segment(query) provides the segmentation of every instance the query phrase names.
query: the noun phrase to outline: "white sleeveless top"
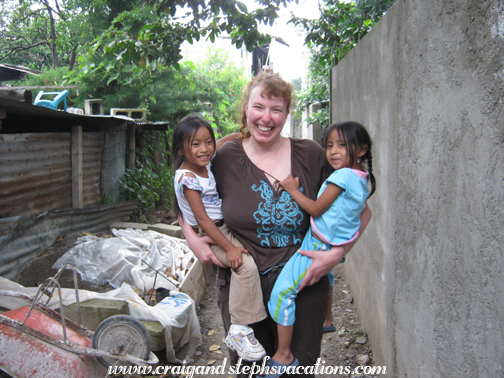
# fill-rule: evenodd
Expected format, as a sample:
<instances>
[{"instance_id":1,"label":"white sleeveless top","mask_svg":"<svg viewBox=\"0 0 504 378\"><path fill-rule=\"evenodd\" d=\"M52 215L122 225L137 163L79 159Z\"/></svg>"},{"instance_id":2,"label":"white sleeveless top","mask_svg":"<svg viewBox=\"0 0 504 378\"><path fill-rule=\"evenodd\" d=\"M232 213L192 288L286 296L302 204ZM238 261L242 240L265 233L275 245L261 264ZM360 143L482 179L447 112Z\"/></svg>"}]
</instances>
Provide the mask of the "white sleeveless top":
<instances>
[{"instance_id":1,"label":"white sleeveless top","mask_svg":"<svg viewBox=\"0 0 504 378\"><path fill-rule=\"evenodd\" d=\"M188 202L183 192L183 186L185 186L189 189L199 191L201 195L202 201L208 216L213 221L223 219L221 200L220 199L216 187L216 182L210 168L211 164L207 165L208 178L204 178L197 175L193 172L185 169L178 169L175 173L174 184L175 192L179 207L184 216L185 221L187 221L189 225L194 226L198 225ZM185 173L190 172L196 176L194 177L188 177Z\"/></svg>"}]
</instances>

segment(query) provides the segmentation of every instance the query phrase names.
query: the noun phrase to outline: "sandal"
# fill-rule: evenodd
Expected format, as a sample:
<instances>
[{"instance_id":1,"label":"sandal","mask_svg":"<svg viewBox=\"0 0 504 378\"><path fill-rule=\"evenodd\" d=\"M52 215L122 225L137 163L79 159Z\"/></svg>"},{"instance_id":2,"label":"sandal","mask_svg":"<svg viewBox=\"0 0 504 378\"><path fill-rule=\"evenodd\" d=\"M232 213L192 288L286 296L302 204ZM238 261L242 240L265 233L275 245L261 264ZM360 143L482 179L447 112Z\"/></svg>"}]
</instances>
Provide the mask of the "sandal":
<instances>
[{"instance_id":1,"label":"sandal","mask_svg":"<svg viewBox=\"0 0 504 378\"><path fill-rule=\"evenodd\" d=\"M331 323L331 324L332 325L323 327L323 333L328 333L335 332L336 330L335 326Z\"/></svg>"},{"instance_id":2,"label":"sandal","mask_svg":"<svg viewBox=\"0 0 504 378\"><path fill-rule=\"evenodd\" d=\"M290 367L295 367L299 366L299 362L298 359L294 358L293 362L291 364L287 365L282 364L272 359L269 359L266 364L265 369L267 369L265 374L263 375L259 374L255 377L258 378L278 378L282 376L287 370ZM270 370L273 370L274 367L274 371L272 371L273 374L270 373Z\"/></svg>"}]
</instances>

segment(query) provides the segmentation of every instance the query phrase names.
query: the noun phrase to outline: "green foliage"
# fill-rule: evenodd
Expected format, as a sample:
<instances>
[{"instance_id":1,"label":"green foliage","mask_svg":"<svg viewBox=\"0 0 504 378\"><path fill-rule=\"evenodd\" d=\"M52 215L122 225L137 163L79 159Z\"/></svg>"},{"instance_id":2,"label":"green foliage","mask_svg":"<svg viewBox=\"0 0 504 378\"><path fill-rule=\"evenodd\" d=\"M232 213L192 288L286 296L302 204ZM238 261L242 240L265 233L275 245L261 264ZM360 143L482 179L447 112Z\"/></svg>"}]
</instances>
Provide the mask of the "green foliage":
<instances>
[{"instance_id":1,"label":"green foliage","mask_svg":"<svg viewBox=\"0 0 504 378\"><path fill-rule=\"evenodd\" d=\"M302 88L302 79L303 78L299 77L293 80L292 79L292 83L296 91L300 91Z\"/></svg>"},{"instance_id":2,"label":"green foliage","mask_svg":"<svg viewBox=\"0 0 504 378\"><path fill-rule=\"evenodd\" d=\"M49 1L45 0L40 1L32 0L1 0L0 17L0 61L27 66L34 69L55 68L62 66L67 66L70 62L72 53L83 40L91 41L90 36L81 39L76 33L85 29L84 15L81 8L77 6L78 1L70 0Z\"/></svg>"},{"instance_id":3,"label":"green foliage","mask_svg":"<svg viewBox=\"0 0 504 378\"><path fill-rule=\"evenodd\" d=\"M299 101L299 106L303 107L313 103L321 103L323 109L316 115L305 120L309 125L319 121L325 128L329 122L329 117L327 108L330 98L329 70L341 61L348 53L373 27L388 8L393 4L394 0L358 0L354 2L347 3L336 0L324 0L320 7L320 18L313 20L295 17L291 18L290 22L306 32L305 43L310 48L310 61L308 71L307 84L298 97Z\"/></svg>"},{"instance_id":4,"label":"green foliage","mask_svg":"<svg viewBox=\"0 0 504 378\"><path fill-rule=\"evenodd\" d=\"M209 49L205 60L195 63L188 61L182 61L177 69L158 64L156 71L144 70L132 63L121 65L121 71L114 74L113 80L103 80L110 74L106 71L118 68L101 63L92 69L71 73L69 82L78 85L80 96L73 99L78 107L82 107L86 98L99 98L103 99L105 111L113 107L134 108L147 108L149 113L148 120L157 121L166 121L173 127L179 119L191 112L206 112L213 122L219 135L226 135L235 130L235 123L233 118L238 94L248 79L242 67L238 67L232 63L226 53L217 49Z\"/></svg>"},{"instance_id":5,"label":"green foliage","mask_svg":"<svg viewBox=\"0 0 504 378\"><path fill-rule=\"evenodd\" d=\"M356 5L364 15L365 19L371 19L376 22L381 18L395 1L396 0L356 0Z\"/></svg>"},{"instance_id":6,"label":"green foliage","mask_svg":"<svg viewBox=\"0 0 504 378\"><path fill-rule=\"evenodd\" d=\"M272 24L277 17L281 5L285 5L292 0L257 1L261 6L257 9L249 12L243 3L233 0L193 0L189 2L180 0L149 0L136 2L129 7L125 7L112 21L109 28L95 40L91 53L98 52L100 56L104 52L122 59L135 62L143 68L147 68L158 63L176 66L181 59L180 52L180 44L186 40L190 43L203 37L212 42L222 33L226 32L230 35L232 43L239 47L245 45L250 52L254 46L271 42L269 36L259 33L258 28L260 24Z\"/></svg>"},{"instance_id":7,"label":"green foliage","mask_svg":"<svg viewBox=\"0 0 504 378\"><path fill-rule=\"evenodd\" d=\"M125 8L111 21L107 30L97 36L91 45L88 53L80 61L81 69L89 72L104 67L101 73L108 84L116 80L121 81L121 74L127 66L131 66L132 81L145 74L141 71L147 71L147 75L155 71L159 65L180 69L181 58L180 47L185 40L191 44L203 37L212 42L222 33L226 32L230 35L232 43L239 47L245 45L250 52L254 46L270 42L270 37L257 32L260 23L272 23L278 16L279 5L288 3L284 0L260 1L262 7L246 14L246 7L241 3L234 0L215 0L211 1L195 0L189 2L177 0L149 0L131 2L131 6Z\"/></svg>"},{"instance_id":8,"label":"green foliage","mask_svg":"<svg viewBox=\"0 0 504 378\"><path fill-rule=\"evenodd\" d=\"M193 42L205 38L211 42L224 32L230 35L232 43L239 48L243 45L250 51L256 46L271 42L270 36L257 31L261 24L273 24L281 7L294 0L257 1L259 8L249 12L244 4L235 0L193 0L189 1L175 0L0 0L0 60L12 64L19 64L38 69L55 68L66 65L72 71L75 58L80 55L81 70L91 71L104 62L104 80L109 83L117 79L126 66L131 65L131 69L154 71L159 64L178 68L181 59L180 46L184 41Z\"/></svg>"},{"instance_id":9,"label":"green foliage","mask_svg":"<svg viewBox=\"0 0 504 378\"><path fill-rule=\"evenodd\" d=\"M119 200L139 200L138 211L151 213L157 210L167 210L173 207L174 195L175 197L173 185L174 175L173 170L165 160L161 160L160 165L156 166L153 161L150 153L141 154L139 150L140 155L134 168L127 169L123 177L119 180L120 190Z\"/></svg>"},{"instance_id":10,"label":"green foliage","mask_svg":"<svg viewBox=\"0 0 504 378\"><path fill-rule=\"evenodd\" d=\"M66 84L66 77L68 73L68 67L61 67L56 69L51 69L43 71L39 76L31 75L27 75L27 78L23 81L22 86L58 86Z\"/></svg>"},{"instance_id":11,"label":"green foliage","mask_svg":"<svg viewBox=\"0 0 504 378\"><path fill-rule=\"evenodd\" d=\"M113 191L111 190L108 191L102 195L101 202L102 205L111 204L115 202L115 195Z\"/></svg>"},{"instance_id":12,"label":"green foliage","mask_svg":"<svg viewBox=\"0 0 504 378\"><path fill-rule=\"evenodd\" d=\"M345 3L338 0L325 0L320 9L320 18L315 20L293 17L289 22L294 23L297 27L301 27L308 32L305 37L305 42L308 47L312 49L312 54L317 56L318 60L318 64L326 68L336 65L357 43L374 25L373 20L366 20L363 13L356 7L355 3Z\"/></svg>"},{"instance_id":13,"label":"green foliage","mask_svg":"<svg viewBox=\"0 0 504 378\"><path fill-rule=\"evenodd\" d=\"M207 51L207 56L203 61L196 63L196 70L197 74L196 83L206 95L201 99L205 102L212 104L210 121L217 132L217 137L221 137L237 131L239 122L236 118L237 108L236 108L242 88L244 87L250 78L246 76L244 67L237 67L231 60L228 53L218 49L209 48Z\"/></svg>"}]
</instances>

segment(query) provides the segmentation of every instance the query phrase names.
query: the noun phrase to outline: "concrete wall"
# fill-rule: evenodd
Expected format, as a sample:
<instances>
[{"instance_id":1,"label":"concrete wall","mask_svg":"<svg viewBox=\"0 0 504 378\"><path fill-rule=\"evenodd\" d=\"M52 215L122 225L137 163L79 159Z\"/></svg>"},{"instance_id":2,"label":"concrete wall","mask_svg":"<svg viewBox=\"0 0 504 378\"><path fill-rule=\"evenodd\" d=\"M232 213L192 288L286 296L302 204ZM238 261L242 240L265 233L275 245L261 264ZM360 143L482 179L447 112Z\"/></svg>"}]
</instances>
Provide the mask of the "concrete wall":
<instances>
[{"instance_id":1,"label":"concrete wall","mask_svg":"<svg viewBox=\"0 0 504 378\"><path fill-rule=\"evenodd\" d=\"M504 377L504 261L502 257L504 209L504 3L500 0L398 0L380 22L332 72L331 121L352 119L367 126L374 141L373 153L377 192L369 201L374 219L344 265L345 274L356 302L363 326L370 336L375 365L388 365L388 377Z\"/></svg>"},{"instance_id":2,"label":"concrete wall","mask_svg":"<svg viewBox=\"0 0 504 378\"><path fill-rule=\"evenodd\" d=\"M311 139L315 141L320 144L322 144L323 133L323 129L320 123L318 122L314 124L310 124L306 125L304 121L301 126L301 138L306 139ZM316 103L308 106L307 108L306 117L311 117L319 111L322 107L321 103Z\"/></svg>"},{"instance_id":3,"label":"concrete wall","mask_svg":"<svg viewBox=\"0 0 504 378\"><path fill-rule=\"evenodd\" d=\"M106 154L105 161L104 188L106 195L111 194L113 199L117 200L119 196L119 185L118 181L124 176L126 168L126 162L125 151L127 150L126 145L126 133L119 131L111 131L109 133L108 148Z\"/></svg>"}]
</instances>

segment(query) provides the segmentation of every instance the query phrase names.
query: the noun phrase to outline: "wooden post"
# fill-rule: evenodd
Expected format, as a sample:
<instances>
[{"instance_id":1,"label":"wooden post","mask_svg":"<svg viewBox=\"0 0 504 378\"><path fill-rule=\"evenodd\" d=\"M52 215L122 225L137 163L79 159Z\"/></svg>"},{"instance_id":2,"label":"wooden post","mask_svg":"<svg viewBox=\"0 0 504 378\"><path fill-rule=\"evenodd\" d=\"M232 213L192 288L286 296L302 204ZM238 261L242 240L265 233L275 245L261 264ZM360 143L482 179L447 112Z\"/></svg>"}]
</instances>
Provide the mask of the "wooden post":
<instances>
[{"instance_id":1,"label":"wooden post","mask_svg":"<svg viewBox=\"0 0 504 378\"><path fill-rule=\"evenodd\" d=\"M100 194L102 198L105 196L105 173L106 157L109 146L109 133L107 130L104 134L104 138L100 167L100 173L99 184Z\"/></svg>"},{"instance_id":2,"label":"wooden post","mask_svg":"<svg viewBox=\"0 0 504 378\"><path fill-rule=\"evenodd\" d=\"M83 166L82 161L83 157L82 134L82 126L72 126L71 131L71 152L72 174L72 208L83 208Z\"/></svg>"},{"instance_id":3,"label":"wooden post","mask_svg":"<svg viewBox=\"0 0 504 378\"><path fill-rule=\"evenodd\" d=\"M135 151L136 147L135 142L135 124L131 122L128 122L127 129L127 143L126 147L127 151L126 168L131 168L135 167Z\"/></svg>"}]
</instances>

